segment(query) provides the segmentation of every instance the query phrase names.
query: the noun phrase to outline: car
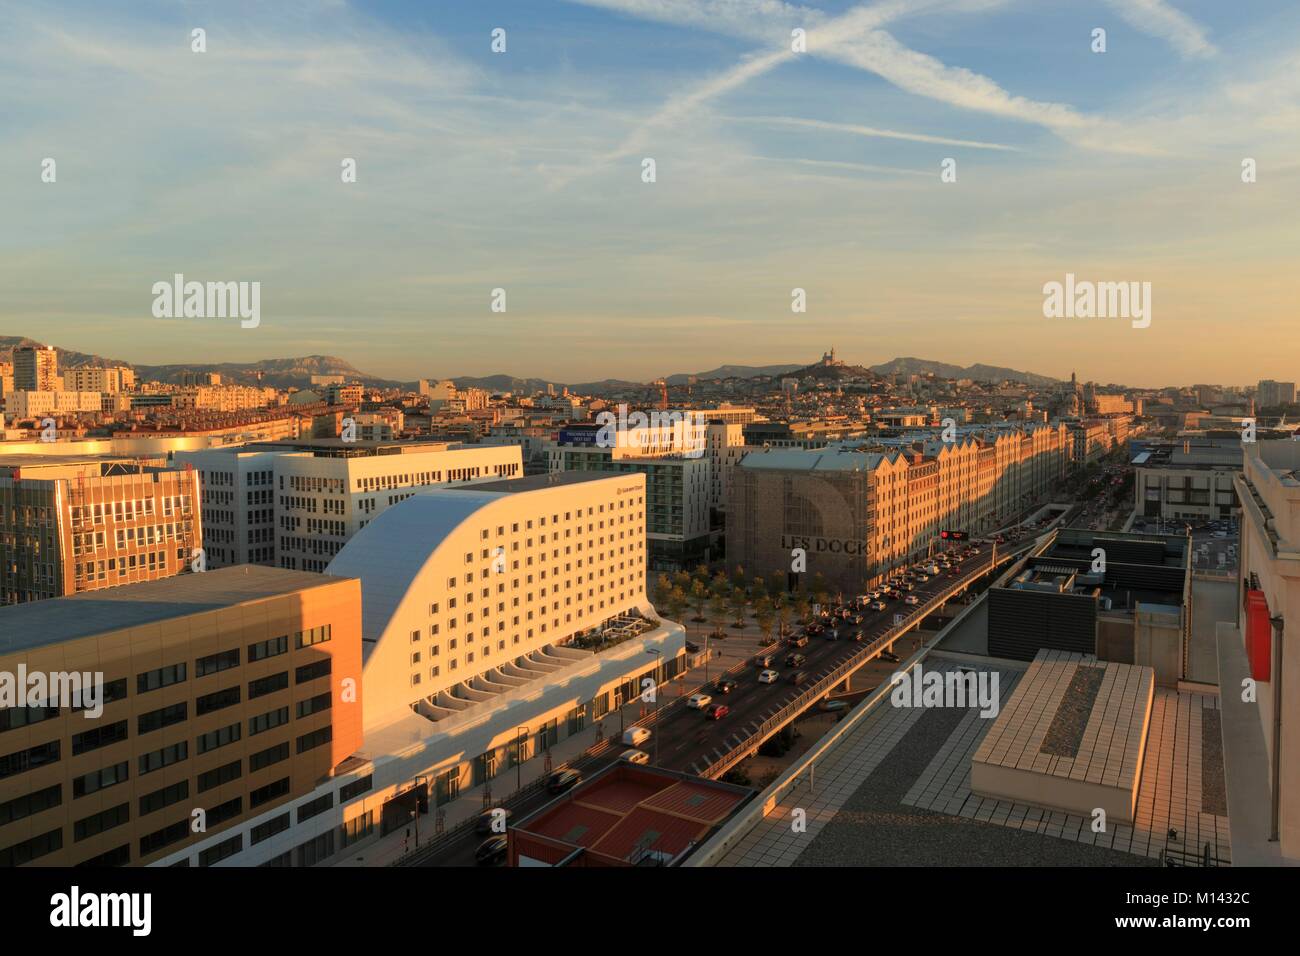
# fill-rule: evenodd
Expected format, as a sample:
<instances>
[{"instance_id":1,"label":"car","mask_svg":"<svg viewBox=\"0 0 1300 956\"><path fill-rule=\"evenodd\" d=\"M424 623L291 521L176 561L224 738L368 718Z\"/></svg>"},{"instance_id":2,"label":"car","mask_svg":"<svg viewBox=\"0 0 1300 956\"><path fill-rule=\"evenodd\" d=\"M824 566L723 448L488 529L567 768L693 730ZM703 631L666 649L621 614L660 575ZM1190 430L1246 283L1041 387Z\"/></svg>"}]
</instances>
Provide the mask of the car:
<instances>
[{"instance_id":1,"label":"car","mask_svg":"<svg viewBox=\"0 0 1300 956\"><path fill-rule=\"evenodd\" d=\"M705 712L706 719L713 720L719 720L724 717L729 713L729 707L724 704L712 704Z\"/></svg>"},{"instance_id":2,"label":"car","mask_svg":"<svg viewBox=\"0 0 1300 956\"><path fill-rule=\"evenodd\" d=\"M547 785L548 792L552 794L558 794L566 792L582 781L582 774L573 769L565 769L554 772Z\"/></svg>"},{"instance_id":3,"label":"car","mask_svg":"<svg viewBox=\"0 0 1300 956\"><path fill-rule=\"evenodd\" d=\"M920 601L919 597L913 594L909 594L905 599L904 603L911 606L919 605Z\"/></svg>"},{"instance_id":4,"label":"car","mask_svg":"<svg viewBox=\"0 0 1300 956\"><path fill-rule=\"evenodd\" d=\"M821 633L826 628L823 624L816 624L809 625L805 630L806 634L814 636ZM797 639L792 637L791 640Z\"/></svg>"},{"instance_id":5,"label":"car","mask_svg":"<svg viewBox=\"0 0 1300 956\"><path fill-rule=\"evenodd\" d=\"M882 601L875 601L871 606L872 611L882 611L886 609L886 604Z\"/></svg>"},{"instance_id":6,"label":"car","mask_svg":"<svg viewBox=\"0 0 1300 956\"><path fill-rule=\"evenodd\" d=\"M790 654L786 659L784 664L788 667L797 668L806 663L806 658L803 654Z\"/></svg>"},{"instance_id":7,"label":"car","mask_svg":"<svg viewBox=\"0 0 1300 956\"><path fill-rule=\"evenodd\" d=\"M734 679L728 678L720 678L715 682L714 687L715 691L721 694L728 694L737 687L737 683Z\"/></svg>"},{"instance_id":8,"label":"car","mask_svg":"<svg viewBox=\"0 0 1300 956\"><path fill-rule=\"evenodd\" d=\"M503 807L495 807L483 811L478 815L475 825L475 833L484 834L493 833L494 825L499 829L506 825L512 816L512 811Z\"/></svg>"},{"instance_id":9,"label":"car","mask_svg":"<svg viewBox=\"0 0 1300 956\"><path fill-rule=\"evenodd\" d=\"M807 681L808 675L803 671L793 671L787 679L789 683L795 686L800 686Z\"/></svg>"},{"instance_id":10,"label":"car","mask_svg":"<svg viewBox=\"0 0 1300 956\"><path fill-rule=\"evenodd\" d=\"M759 683L766 684L775 684L779 677L778 671L770 669L763 669L758 676Z\"/></svg>"},{"instance_id":11,"label":"car","mask_svg":"<svg viewBox=\"0 0 1300 956\"><path fill-rule=\"evenodd\" d=\"M853 641L860 643L866 640L866 635L864 631L858 629L853 636Z\"/></svg>"},{"instance_id":12,"label":"car","mask_svg":"<svg viewBox=\"0 0 1300 956\"><path fill-rule=\"evenodd\" d=\"M637 726L626 728L622 736L622 743L630 747L638 747L645 742L649 740L652 734L649 729Z\"/></svg>"},{"instance_id":13,"label":"car","mask_svg":"<svg viewBox=\"0 0 1300 956\"><path fill-rule=\"evenodd\" d=\"M928 583L930 579L929 575L925 574L920 574L917 579L917 582L923 584Z\"/></svg>"},{"instance_id":14,"label":"car","mask_svg":"<svg viewBox=\"0 0 1300 956\"><path fill-rule=\"evenodd\" d=\"M703 693L696 693L687 698L686 705L688 708L701 710L708 706L712 701L711 695Z\"/></svg>"},{"instance_id":15,"label":"car","mask_svg":"<svg viewBox=\"0 0 1300 956\"><path fill-rule=\"evenodd\" d=\"M475 860L477 865L488 866L495 866L503 864L506 860L509 845L507 836L503 834L496 834L481 843L474 852Z\"/></svg>"},{"instance_id":16,"label":"car","mask_svg":"<svg viewBox=\"0 0 1300 956\"><path fill-rule=\"evenodd\" d=\"M648 764L650 759L647 753L638 749L628 749L621 753L619 759L624 762L641 765Z\"/></svg>"},{"instance_id":17,"label":"car","mask_svg":"<svg viewBox=\"0 0 1300 956\"><path fill-rule=\"evenodd\" d=\"M864 620L863 616L860 614L855 614L851 620L853 624L858 625L862 624Z\"/></svg>"},{"instance_id":18,"label":"car","mask_svg":"<svg viewBox=\"0 0 1300 956\"><path fill-rule=\"evenodd\" d=\"M896 664L901 662L901 658L892 652L888 651L880 651L879 658L887 662Z\"/></svg>"},{"instance_id":19,"label":"car","mask_svg":"<svg viewBox=\"0 0 1300 956\"><path fill-rule=\"evenodd\" d=\"M790 638L787 643L792 647L801 648L806 647L809 642L809 638L805 635L801 635ZM823 628L819 628L817 633L822 633L825 629Z\"/></svg>"},{"instance_id":20,"label":"car","mask_svg":"<svg viewBox=\"0 0 1300 956\"><path fill-rule=\"evenodd\" d=\"M824 636L826 640L834 641L839 639L839 628L832 628L826 632Z\"/></svg>"},{"instance_id":21,"label":"car","mask_svg":"<svg viewBox=\"0 0 1300 956\"><path fill-rule=\"evenodd\" d=\"M843 712L849 710L852 706L849 702L842 700L822 700L819 705L819 709L824 712Z\"/></svg>"},{"instance_id":22,"label":"car","mask_svg":"<svg viewBox=\"0 0 1300 956\"><path fill-rule=\"evenodd\" d=\"M767 668L775 661L775 655L770 653L757 654L754 659L754 663L761 668Z\"/></svg>"}]
</instances>

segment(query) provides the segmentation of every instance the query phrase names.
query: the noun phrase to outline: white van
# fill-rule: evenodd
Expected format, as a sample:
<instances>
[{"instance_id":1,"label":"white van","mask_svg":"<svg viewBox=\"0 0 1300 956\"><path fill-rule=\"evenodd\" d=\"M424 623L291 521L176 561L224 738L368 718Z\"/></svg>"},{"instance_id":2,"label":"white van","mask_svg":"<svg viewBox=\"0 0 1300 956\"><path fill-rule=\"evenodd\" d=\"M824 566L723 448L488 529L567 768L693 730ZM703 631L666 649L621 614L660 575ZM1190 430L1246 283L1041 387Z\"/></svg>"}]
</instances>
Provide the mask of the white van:
<instances>
[{"instance_id":1,"label":"white van","mask_svg":"<svg viewBox=\"0 0 1300 956\"><path fill-rule=\"evenodd\" d=\"M632 747L637 747L651 738L651 731L645 728L635 726L625 729L622 738L622 744Z\"/></svg>"}]
</instances>

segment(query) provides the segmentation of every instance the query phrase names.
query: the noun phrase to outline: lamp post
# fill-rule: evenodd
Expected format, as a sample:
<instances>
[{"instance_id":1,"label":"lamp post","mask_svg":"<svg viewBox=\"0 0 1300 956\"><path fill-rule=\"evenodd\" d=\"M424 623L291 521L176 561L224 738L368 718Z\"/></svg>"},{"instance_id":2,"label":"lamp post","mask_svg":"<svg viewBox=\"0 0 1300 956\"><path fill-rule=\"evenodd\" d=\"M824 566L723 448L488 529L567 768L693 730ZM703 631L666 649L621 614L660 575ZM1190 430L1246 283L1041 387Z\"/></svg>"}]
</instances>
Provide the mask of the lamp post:
<instances>
[{"instance_id":1,"label":"lamp post","mask_svg":"<svg viewBox=\"0 0 1300 956\"><path fill-rule=\"evenodd\" d=\"M646 653L657 657L656 671L662 673L663 665L663 656L661 650L656 648L648 648ZM654 760L656 765L658 764L659 746L659 735L657 731L652 734L654 742ZM656 678L655 709L656 715L661 705L658 690L658 686L661 681L658 674Z\"/></svg>"}]
</instances>

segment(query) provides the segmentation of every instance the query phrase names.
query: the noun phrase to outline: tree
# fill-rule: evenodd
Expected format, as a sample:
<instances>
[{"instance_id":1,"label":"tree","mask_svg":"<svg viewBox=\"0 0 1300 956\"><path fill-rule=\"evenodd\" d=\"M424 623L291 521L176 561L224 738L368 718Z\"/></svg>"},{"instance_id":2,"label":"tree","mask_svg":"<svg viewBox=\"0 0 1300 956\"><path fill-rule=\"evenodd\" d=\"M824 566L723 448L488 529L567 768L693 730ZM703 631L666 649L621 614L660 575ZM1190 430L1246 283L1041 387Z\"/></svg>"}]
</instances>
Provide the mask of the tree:
<instances>
[{"instance_id":1,"label":"tree","mask_svg":"<svg viewBox=\"0 0 1300 956\"><path fill-rule=\"evenodd\" d=\"M672 590L672 585L667 573L662 573L658 575L655 587L655 603L665 608L669 606L669 597Z\"/></svg>"},{"instance_id":2,"label":"tree","mask_svg":"<svg viewBox=\"0 0 1300 956\"><path fill-rule=\"evenodd\" d=\"M786 631L791 611L788 603L783 602L776 604L776 614L779 626L780 634L784 635Z\"/></svg>"},{"instance_id":3,"label":"tree","mask_svg":"<svg viewBox=\"0 0 1300 956\"><path fill-rule=\"evenodd\" d=\"M719 570L713 577L710 584L711 590L714 595L725 595L729 592L730 586L730 580L727 574L723 570Z\"/></svg>"},{"instance_id":4,"label":"tree","mask_svg":"<svg viewBox=\"0 0 1300 956\"><path fill-rule=\"evenodd\" d=\"M764 595L755 602L755 617L761 633L766 634L770 632L775 617L770 599Z\"/></svg>"},{"instance_id":5,"label":"tree","mask_svg":"<svg viewBox=\"0 0 1300 956\"><path fill-rule=\"evenodd\" d=\"M743 627L745 623L745 613L747 605L747 599L744 590L738 587L733 590L730 603L735 616L734 623L736 627Z\"/></svg>"},{"instance_id":6,"label":"tree","mask_svg":"<svg viewBox=\"0 0 1300 956\"><path fill-rule=\"evenodd\" d=\"M680 619L687 605L687 597L684 591L680 587L675 587L669 592L667 605L671 616L674 620Z\"/></svg>"},{"instance_id":7,"label":"tree","mask_svg":"<svg viewBox=\"0 0 1300 956\"><path fill-rule=\"evenodd\" d=\"M709 593L706 587L702 581L697 579L692 582L691 591L691 600L696 612L694 619L697 623L705 621L705 611L709 598Z\"/></svg>"},{"instance_id":8,"label":"tree","mask_svg":"<svg viewBox=\"0 0 1300 956\"><path fill-rule=\"evenodd\" d=\"M714 633L722 633L728 616L728 601L725 593L715 593L711 599L709 609L710 622L713 626Z\"/></svg>"},{"instance_id":9,"label":"tree","mask_svg":"<svg viewBox=\"0 0 1300 956\"><path fill-rule=\"evenodd\" d=\"M810 602L805 595L800 594L795 598L794 605L796 615L799 622L807 622L811 612Z\"/></svg>"}]
</instances>

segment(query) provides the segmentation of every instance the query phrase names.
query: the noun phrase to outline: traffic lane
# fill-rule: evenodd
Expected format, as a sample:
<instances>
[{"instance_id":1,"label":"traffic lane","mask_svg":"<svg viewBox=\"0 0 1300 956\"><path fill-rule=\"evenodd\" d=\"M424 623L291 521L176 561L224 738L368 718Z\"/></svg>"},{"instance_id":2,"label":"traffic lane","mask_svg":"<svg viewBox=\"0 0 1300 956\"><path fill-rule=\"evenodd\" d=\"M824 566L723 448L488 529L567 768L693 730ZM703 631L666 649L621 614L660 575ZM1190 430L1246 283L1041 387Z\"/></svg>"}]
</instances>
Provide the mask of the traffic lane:
<instances>
[{"instance_id":1,"label":"traffic lane","mask_svg":"<svg viewBox=\"0 0 1300 956\"><path fill-rule=\"evenodd\" d=\"M797 688L787 682L790 669L783 666L784 656L796 651L781 644L776 665L783 675L775 685L760 684L757 679L760 667L747 668L732 676L739 684L730 694L715 694L708 685L704 691L731 708L730 714L718 721L708 720L701 711L686 708L684 700L663 701L663 714L652 723L653 738L640 745L649 755L661 765L673 769L686 769L721 747L732 735L748 736L754 722L760 723L804 694L807 684L815 683L892 627L894 614L908 611L902 601L889 602L885 611L865 611L862 625L840 622L841 639L833 641L821 636L810 638L808 647L797 650L808 659L802 669L810 674L804 688ZM485 837L469 831L420 866L475 866L474 852ZM554 798L544 790L517 801L508 800L503 804L512 811L513 819L523 819ZM618 741L610 752L599 757L585 756L572 764L587 776L614 761L630 746ZM912 591L924 602L951 585L952 579L943 574ZM992 548L987 546L958 565L964 573L972 569ZM868 668L890 674L894 665L877 658L856 672L855 678ZM851 635L859 629L866 634L862 643L851 641Z\"/></svg>"},{"instance_id":2,"label":"traffic lane","mask_svg":"<svg viewBox=\"0 0 1300 956\"><path fill-rule=\"evenodd\" d=\"M761 684L757 678L762 669L756 665L730 677L737 681L737 687L727 694L717 693L714 682L702 689L713 698L713 703L725 704L729 709L728 715L712 721L702 711L675 703L653 726L659 738L650 752L652 761L669 769L702 770L716 753L728 751L752 734L767 719L806 693L807 686L818 682L894 627L893 616L896 610L887 607L885 611L870 612L861 625L840 622L841 639L831 640L823 636L810 637L805 648L784 647L779 652L772 668L780 674L776 684ZM941 576L912 591L923 603L953 585ZM785 658L794 653L802 654L807 661L797 669L784 666ZM789 683L789 675L797 670L808 675L803 687L797 687ZM862 643L853 641L850 635L860 629L865 634ZM877 658L887 673L892 673L893 663Z\"/></svg>"}]
</instances>

